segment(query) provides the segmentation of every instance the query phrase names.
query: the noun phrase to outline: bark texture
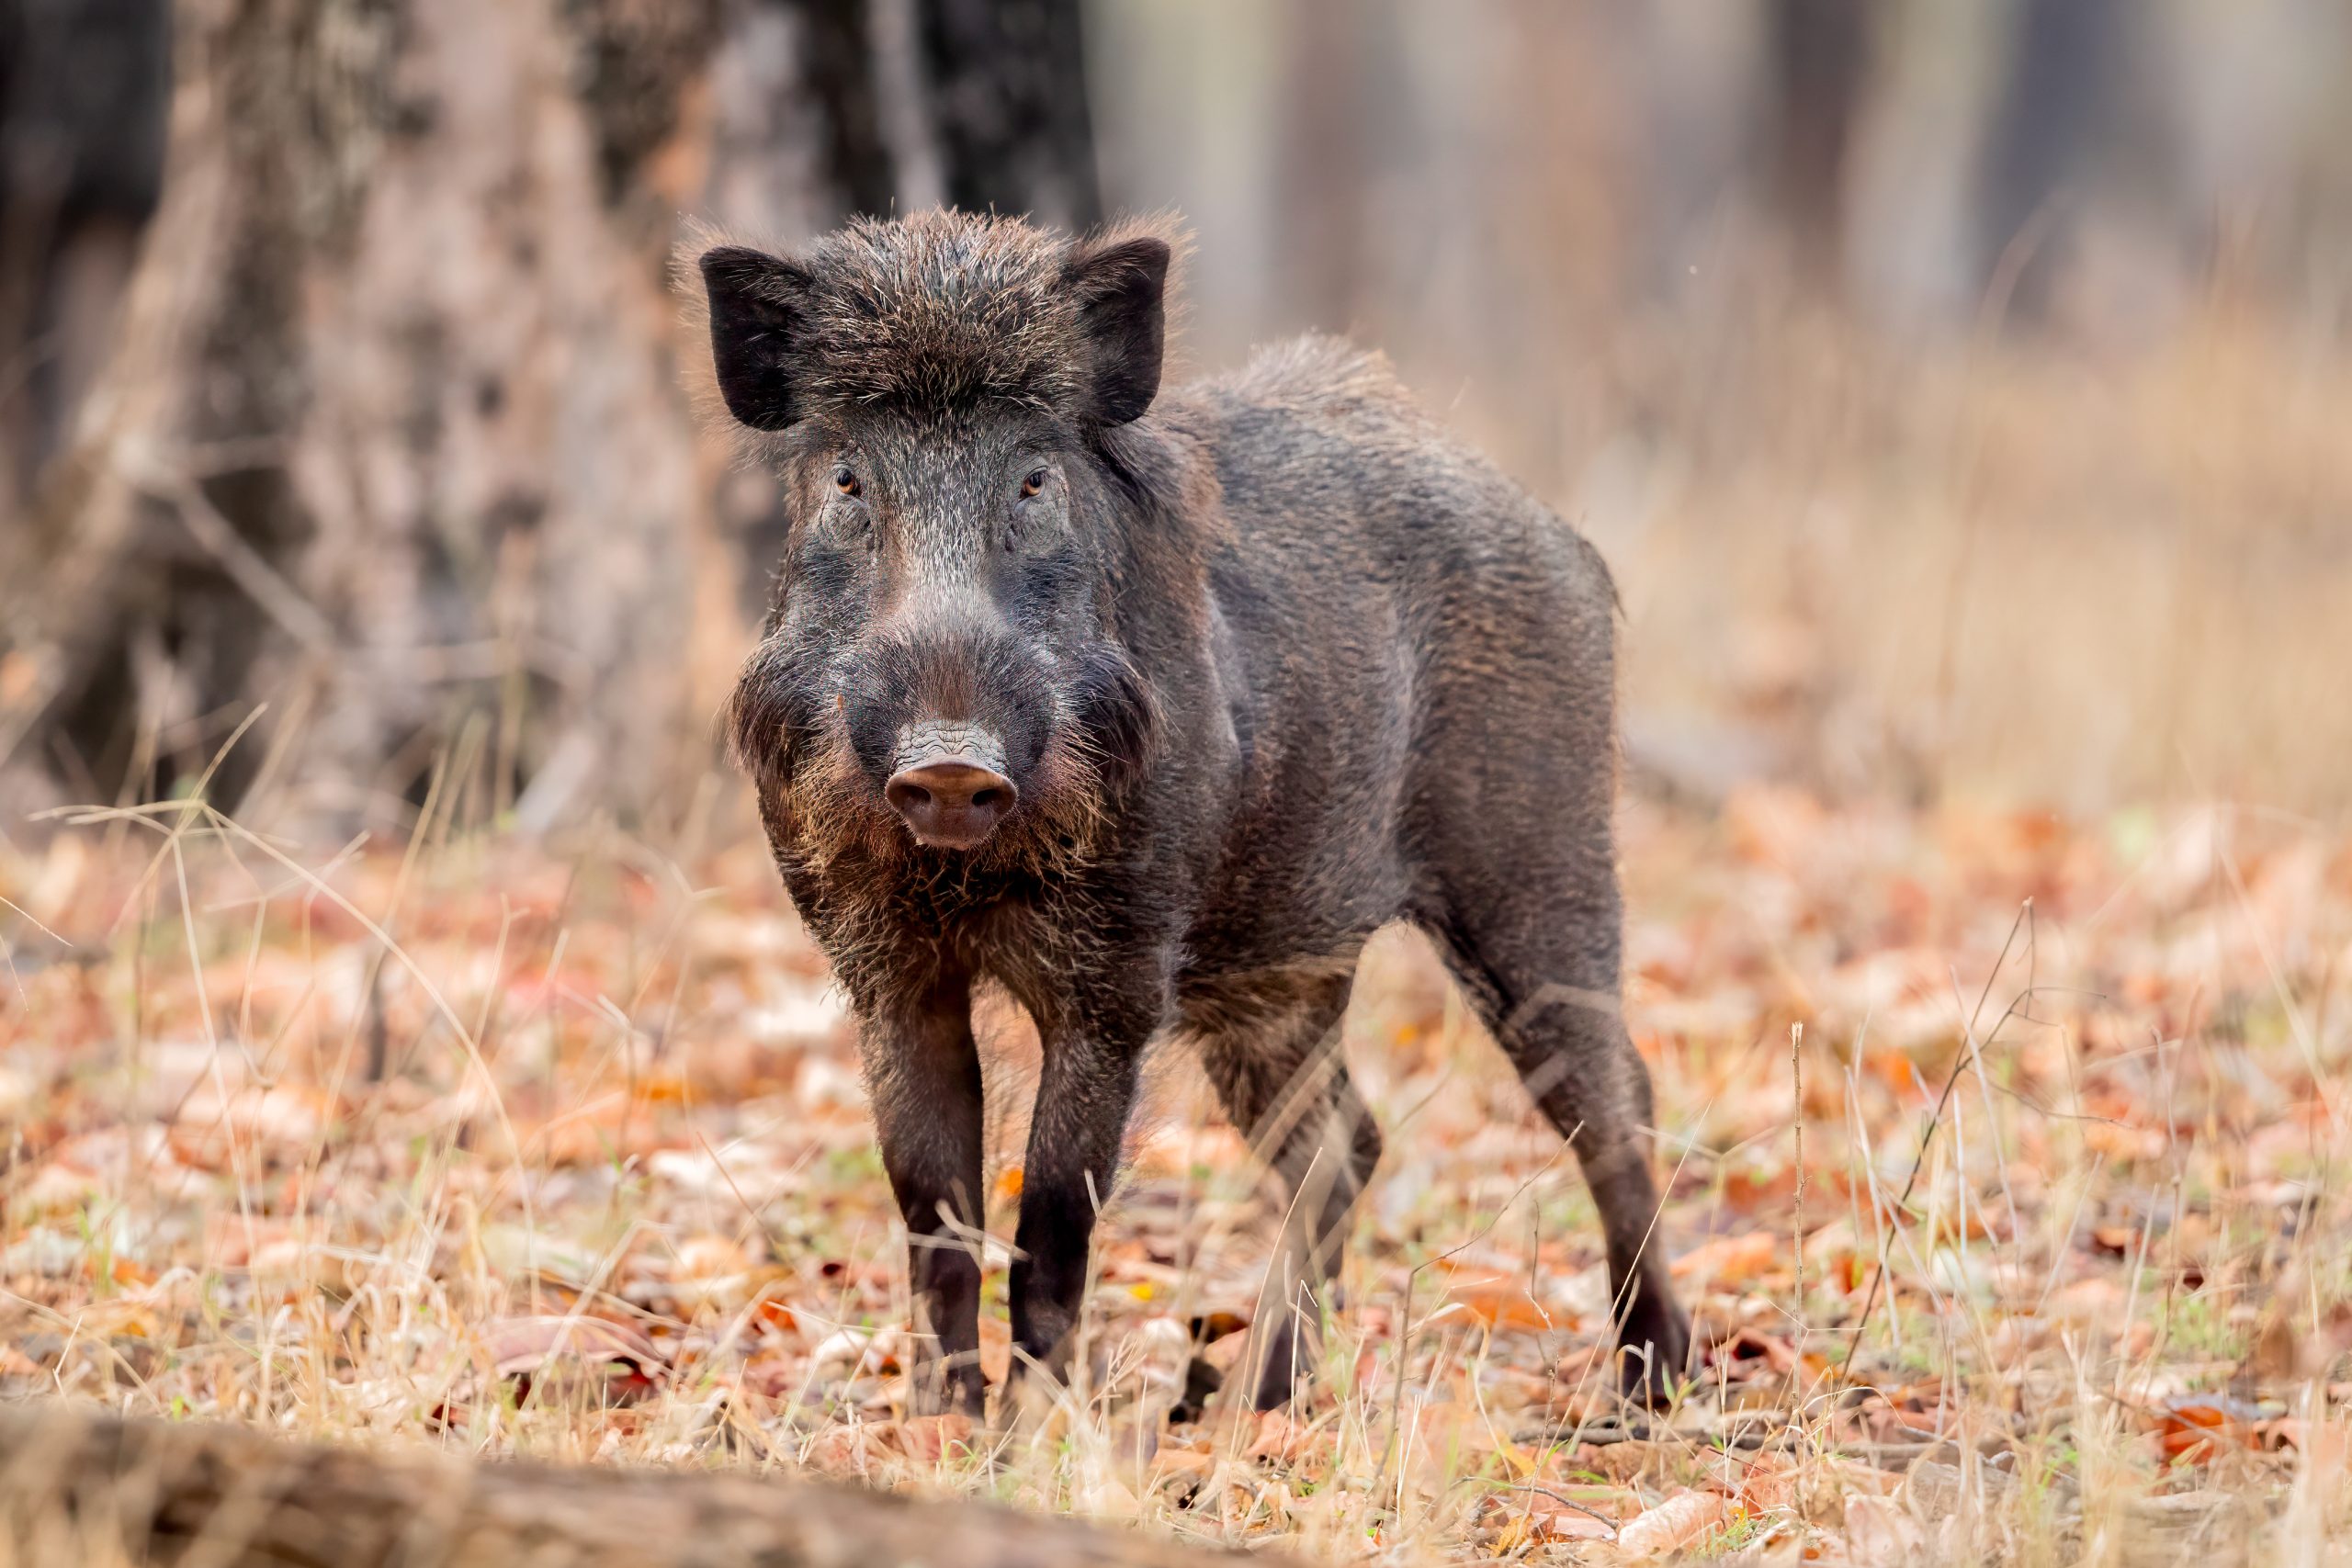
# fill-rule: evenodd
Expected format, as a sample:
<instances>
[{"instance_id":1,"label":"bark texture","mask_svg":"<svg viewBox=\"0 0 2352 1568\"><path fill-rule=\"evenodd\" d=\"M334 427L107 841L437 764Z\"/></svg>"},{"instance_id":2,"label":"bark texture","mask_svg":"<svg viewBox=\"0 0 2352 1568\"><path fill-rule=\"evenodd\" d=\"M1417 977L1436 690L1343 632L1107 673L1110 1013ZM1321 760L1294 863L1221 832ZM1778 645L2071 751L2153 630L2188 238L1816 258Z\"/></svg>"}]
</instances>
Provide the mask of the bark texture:
<instances>
[{"instance_id":1,"label":"bark texture","mask_svg":"<svg viewBox=\"0 0 2352 1568\"><path fill-rule=\"evenodd\" d=\"M115 340L23 522L0 541L0 764L39 770L70 796L160 790L196 775L259 702L270 709L214 779L215 793L339 823L400 814L438 769L481 808L543 828L592 804L642 814L679 804L709 761L709 712L740 649L739 610L757 601L772 503L704 442L681 386L682 341L667 269L682 214L706 215L787 243L902 198L910 168L957 173L978 156L1004 170L986 197L1086 219L1096 209L1080 82L1062 83L1077 110L1041 118L1039 73L1011 36L940 0L899 12L896 31L853 0L178 0L166 172ZM886 124L884 82L909 84L921 112ZM1015 117L974 131L977 104L1001 98Z\"/></svg>"},{"instance_id":2,"label":"bark texture","mask_svg":"<svg viewBox=\"0 0 2352 1568\"><path fill-rule=\"evenodd\" d=\"M366 1452L286 1443L232 1427L123 1421L60 1404L0 1408L0 1568L70 1563L90 1568L1047 1568L1087 1563L1165 1568L1247 1560L1276 1568L1277 1559L1182 1547L1153 1538L974 1504L917 1499L837 1484L717 1473L467 1463L439 1454Z\"/></svg>"}]
</instances>

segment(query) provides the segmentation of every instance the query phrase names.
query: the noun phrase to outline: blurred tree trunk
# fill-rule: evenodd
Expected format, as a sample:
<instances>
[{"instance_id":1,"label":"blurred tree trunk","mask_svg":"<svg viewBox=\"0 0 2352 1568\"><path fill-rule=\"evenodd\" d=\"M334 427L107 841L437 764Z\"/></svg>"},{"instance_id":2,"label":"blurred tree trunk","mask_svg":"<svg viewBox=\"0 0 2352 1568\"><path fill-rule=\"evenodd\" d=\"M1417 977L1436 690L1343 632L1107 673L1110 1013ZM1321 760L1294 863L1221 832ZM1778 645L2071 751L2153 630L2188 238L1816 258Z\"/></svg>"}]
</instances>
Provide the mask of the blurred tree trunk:
<instances>
[{"instance_id":1,"label":"blurred tree trunk","mask_svg":"<svg viewBox=\"0 0 2352 1568\"><path fill-rule=\"evenodd\" d=\"M1357 326L1374 291L1370 269L1385 254L1375 229L1383 152L1393 148L1404 109L1393 5L1354 5L1348 0L1302 0L1279 11L1274 40L1294 87L1278 100L1270 221L1277 232L1282 274L1279 283L1286 313L1323 330L1344 333Z\"/></svg>"},{"instance_id":2,"label":"blurred tree trunk","mask_svg":"<svg viewBox=\"0 0 2352 1568\"><path fill-rule=\"evenodd\" d=\"M1980 273L2011 321L2039 325L2047 309L2055 275L2064 268L2067 234L2086 194L2079 186L2120 101L2129 73L2123 68L2132 9L2121 0L2020 0L2008 39L2006 88L1993 129L1984 179Z\"/></svg>"},{"instance_id":3,"label":"blurred tree trunk","mask_svg":"<svg viewBox=\"0 0 2352 1568\"><path fill-rule=\"evenodd\" d=\"M925 0L921 8L920 41L948 202L968 210L1033 211L1042 220L1066 227L1088 227L1101 220L1078 0Z\"/></svg>"},{"instance_id":4,"label":"blurred tree trunk","mask_svg":"<svg viewBox=\"0 0 2352 1568\"><path fill-rule=\"evenodd\" d=\"M179 0L166 175L110 357L29 513L0 547L0 761L40 768L73 795L166 787L198 772L257 701L272 705L214 784L230 799L260 789L313 820L347 822L418 797L438 762L481 812L513 807L525 826L544 826L593 803L637 813L681 804L709 758L707 713L740 646L737 584L769 536L734 522L773 511L773 498L729 499L723 468L689 412L670 264L680 213L703 213L786 242L901 198L901 167L925 154L953 175L962 156L930 102L891 139L885 82L922 83L944 34L918 4L898 60L860 0ZM989 151L1069 217L1090 216L1093 179L1080 85L1078 126L1021 123Z\"/></svg>"},{"instance_id":5,"label":"blurred tree trunk","mask_svg":"<svg viewBox=\"0 0 2352 1568\"><path fill-rule=\"evenodd\" d=\"M17 507L63 435L64 423L105 357L108 323L130 269L140 230L155 207L161 180L169 71L167 0L0 0L0 506Z\"/></svg>"},{"instance_id":6,"label":"blurred tree trunk","mask_svg":"<svg viewBox=\"0 0 2352 1568\"><path fill-rule=\"evenodd\" d=\"M1870 65L1874 0L1771 0L1768 13L1770 62L1774 101L1771 119L1770 189L1803 275L1826 291L1836 291L1842 268L1849 163Z\"/></svg>"}]
</instances>

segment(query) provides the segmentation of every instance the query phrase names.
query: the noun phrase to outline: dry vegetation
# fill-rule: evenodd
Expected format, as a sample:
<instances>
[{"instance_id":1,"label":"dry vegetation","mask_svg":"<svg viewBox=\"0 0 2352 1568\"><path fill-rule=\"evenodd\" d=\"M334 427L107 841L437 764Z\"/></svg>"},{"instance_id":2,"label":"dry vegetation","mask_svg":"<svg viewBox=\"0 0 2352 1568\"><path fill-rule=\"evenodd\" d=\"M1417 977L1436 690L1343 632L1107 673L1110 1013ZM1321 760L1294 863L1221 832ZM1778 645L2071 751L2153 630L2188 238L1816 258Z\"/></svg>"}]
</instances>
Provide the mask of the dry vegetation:
<instances>
[{"instance_id":1,"label":"dry vegetation","mask_svg":"<svg viewBox=\"0 0 2352 1568\"><path fill-rule=\"evenodd\" d=\"M2068 821L2030 815L1826 810L1802 795L1748 791L1703 820L1636 801L1625 812L1635 1032L1658 1075L1671 1197L1659 1231L1713 1351L1679 1409L1646 1422L1605 1396L1605 1290L1589 1209L1572 1167L1413 942L1383 942L1361 983L1348 1045L1390 1140L1327 1342L1325 1391L1290 1416L1170 1423L1196 1323L1214 1361L1238 1351L1274 1213L1185 1063L1167 1062L1102 1237L1088 1370L1041 1437L1013 1439L902 1414L900 1236L863 1110L850 1029L753 839L713 828L661 848L606 833L537 847L425 815L409 840L309 858L187 802L89 817L1 860L0 1393L64 1393L138 1414L245 1420L288 1435L484 1455L827 1472L1336 1558L1910 1562L2336 1561L2352 1512L2345 1061L2352 1049L2352 845L2300 823L2225 809ZM1018 1019L999 1020L994 1238L1009 1234L1026 1061ZM983 1333L998 1376L1006 1355L1000 1269Z\"/></svg>"},{"instance_id":2,"label":"dry vegetation","mask_svg":"<svg viewBox=\"0 0 2352 1568\"><path fill-rule=\"evenodd\" d=\"M1621 343L1609 374L1623 396L1564 444L1583 461L1552 501L1597 540L1617 572L1626 605L1631 735L1713 786L1757 772L1824 781L1835 793L1988 794L2089 813L2120 802L2248 800L2339 814L2352 714L2338 694L2352 645L2352 363L2270 314L2214 301L2154 346L2097 352L1983 333L1903 344L1793 301L1781 318L1742 303L1715 319L1676 320ZM1500 425L1479 438L1506 447Z\"/></svg>"},{"instance_id":3,"label":"dry vegetation","mask_svg":"<svg viewBox=\"0 0 2352 1568\"><path fill-rule=\"evenodd\" d=\"M135 703L96 683L94 719L136 725L130 777L191 776L266 696L243 747L251 823L375 823L340 851L247 829L198 800L0 823L0 1392L413 1455L426 1489L479 1456L839 1477L1337 1561L2352 1563L2352 368L2335 304L2341 182L2230 198L2305 237L2184 263L2165 306L2018 320L1996 276L1973 321L1880 330L1756 243L1755 214L1676 219L1657 130L1733 98L1693 52L1634 49L1600 7L1404 8L1379 51L1331 51L1349 7L1236 7L1208 28L1192 1L1104 7L1096 109L1126 198L1194 213L1204 368L1310 321L1387 348L1430 406L1597 540L1623 590L1629 753L1630 1019L1660 1087L1666 1247L1710 1353L1678 1407L1653 1419L1611 1400L1599 1236L1575 1169L1413 940L1383 940L1360 984L1347 1048L1388 1138L1308 1404L1283 1416L1174 1420L1191 1354L1238 1355L1277 1213L1188 1063L1164 1061L1101 1240L1085 1370L1044 1430L1020 1438L905 1415L903 1242L864 1111L852 1031L733 795L688 744L732 680L773 497L688 426L647 211L704 210L789 231L835 206L774 91L739 39L649 51L661 7L567 3L644 70L607 97L558 63L565 28L472 30L464 6L396 40L450 111L381 145L355 115L333 170L366 169L364 271L283 204L328 180L243 181L300 138L220 106L311 101L280 90L197 93L115 379L123 461L69 527L0 515L0 554L47 536L74 570L0 565L0 642L37 621L131 671ZM220 690L159 658L204 550L221 386L293 386L221 277L287 227L311 246L254 320L297 321L325 378L270 421L321 534L235 519L285 558L206 575L200 625L289 632ZM1003 1276L1035 1043L1003 1009L994 1015L989 1370L1005 1374ZM219 58L266 85L306 58L306 7L197 8L270 45ZM595 126L662 124L674 96L685 127L616 203L587 148ZM25 745L62 777L0 777L0 805L106 795L72 746ZM0 1568L13 1568L9 1504L55 1485L0 1418ZM1905 79L1883 89L1895 184L1952 84L1905 116ZM601 808L658 817L693 791L687 828L657 839L569 826ZM41 668L0 648L0 741L15 732ZM444 735L459 759L413 818L400 797ZM1952 21L1911 6L1910 53L1954 60ZM368 739L318 779L297 767L311 731ZM1858 801L2055 802L2062 815ZM1314 68L1235 71L1244 21L1268 58ZM1894 203L1849 227L1894 233L1928 208ZM2324 822L2201 802L2256 799L2335 815Z\"/></svg>"}]
</instances>

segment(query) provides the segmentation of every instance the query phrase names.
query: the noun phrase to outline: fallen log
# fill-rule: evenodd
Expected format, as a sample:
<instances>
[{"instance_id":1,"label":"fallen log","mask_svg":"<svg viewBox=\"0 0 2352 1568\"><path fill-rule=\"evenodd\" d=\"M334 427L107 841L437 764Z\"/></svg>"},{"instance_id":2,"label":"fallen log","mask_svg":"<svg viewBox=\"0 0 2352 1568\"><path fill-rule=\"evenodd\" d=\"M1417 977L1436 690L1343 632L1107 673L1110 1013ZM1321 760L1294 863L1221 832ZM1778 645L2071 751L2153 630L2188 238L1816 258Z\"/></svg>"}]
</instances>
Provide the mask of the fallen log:
<instances>
[{"instance_id":1,"label":"fallen log","mask_svg":"<svg viewBox=\"0 0 2352 1568\"><path fill-rule=\"evenodd\" d=\"M1244 1560L1241 1553L1183 1546L1143 1534L1022 1513L986 1503L914 1498L812 1480L461 1460L431 1451L379 1452L295 1443L231 1426L119 1419L82 1406L40 1401L0 1407L0 1568L1061 1568L1077 1563L1182 1568Z\"/></svg>"}]
</instances>

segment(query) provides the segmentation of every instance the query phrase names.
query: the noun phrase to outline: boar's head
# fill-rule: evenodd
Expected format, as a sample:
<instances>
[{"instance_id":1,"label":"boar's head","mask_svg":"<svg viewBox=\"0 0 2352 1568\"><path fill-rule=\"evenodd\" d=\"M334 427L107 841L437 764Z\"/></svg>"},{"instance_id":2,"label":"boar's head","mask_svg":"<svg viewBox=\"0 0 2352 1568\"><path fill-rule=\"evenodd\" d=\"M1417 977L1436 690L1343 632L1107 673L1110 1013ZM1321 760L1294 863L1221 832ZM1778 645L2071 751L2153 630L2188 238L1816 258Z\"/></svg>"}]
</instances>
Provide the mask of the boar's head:
<instances>
[{"instance_id":1,"label":"boar's head","mask_svg":"<svg viewBox=\"0 0 2352 1568\"><path fill-rule=\"evenodd\" d=\"M1152 742L1154 702L1119 631L1116 598L1127 534L1147 487L1117 454L1160 385L1169 241L1144 230L1071 240L1010 220L941 212L854 225L788 258L722 244L699 256L718 387L731 418L755 433L781 483L789 528L768 623L729 708L732 742L761 786L772 829L791 834L804 858L821 863L854 845L875 856L1035 857L1084 844L1107 799L1143 766Z\"/></svg>"}]
</instances>

